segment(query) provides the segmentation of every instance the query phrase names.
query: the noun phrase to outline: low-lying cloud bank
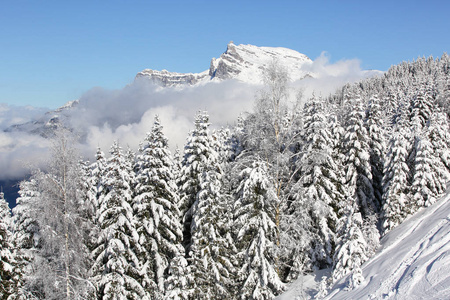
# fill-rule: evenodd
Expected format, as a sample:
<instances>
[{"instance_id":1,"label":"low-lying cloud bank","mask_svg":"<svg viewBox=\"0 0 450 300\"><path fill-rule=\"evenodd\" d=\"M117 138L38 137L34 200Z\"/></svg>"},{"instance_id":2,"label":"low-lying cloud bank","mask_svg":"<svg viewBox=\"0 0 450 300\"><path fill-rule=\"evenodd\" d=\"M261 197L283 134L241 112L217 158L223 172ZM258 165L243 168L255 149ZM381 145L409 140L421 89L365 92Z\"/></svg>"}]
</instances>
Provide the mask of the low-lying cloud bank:
<instances>
[{"instance_id":1,"label":"low-lying cloud bank","mask_svg":"<svg viewBox=\"0 0 450 300\"><path fill-rule=\"evenodd\" d=\"M101 88L94 88L86 92L79 100L79 104L68 112L70 124L82 137L80 152L85 157L92 158L98 146L107 153L113 141L118 140L123 147L129 146L135 150L151 128L155 114L159 115L172 149L176 147L183 148L188 132L192 129L195 116L199 110L207 110L210 116L210 121L214 128L234 124L239 114L252 110L256 92L264 87L231 80L219 82L212 82L202 85L182 87L162 88L145 81L136 81L120 90L108 90ZM29 172L29 166L38 167L45 161L49 142L40 136L23 132L0 132L0 179L20 178ZM346 60L331 64L324 53L305 68L315 74L315 78L308 78L292 83L292 97L296 96L296 90L302 90L304 99L310 97L313 92L326 96L344 84L369 76L368 72L361 70L359 60ZM42 110L35 114L23 112L28 110L35 113L31 108L0 106L0 125L2 130L11 125L26 122L42 114Z\"/></svg>"},{"instance_id":2,"label":"low-lying cloud bank","mask_svg":"<svg viewBox=\"0 0 450 300\"><path fill-rule=\"evenodd\" d=\"M143 81L137 81L121 90L111 91L100 89L93 89L81 97L80 102L72 114L71 124L74 128L87 133L85 145L90 152L98 146L107 151L113 140L118 140L124 146L128 145L135 149L151 128L155 115L158 114L164 127L164 131L172 145L182 147L188 132L191 128L194 117L199 110L207 110L210 115L211 122L216 126L224 126L234 122L240 112L250 110L253 102L256 87L236 81L231 80L222 82L213 82L204 85L180 88L161 88Z\"/></svg>"},{"instance_id":3,"label":"low-lying cloud bank","mask_svg":"<svg viewBox=\"0 0 450 300\"><path fill-rule=\"evenodd\" d=\"M18 124L24 123L39 117L49 110L46 108L40 108L29 106L19 106L9 105L4 103L0 103L0 132L7 128L13 125Z\"/></svg>"},{"instance_id":4,"label":"low-lying cloud bank","mask_svg":"<svg viewBox=\"0 0 450 300\"><path fill-rule=\"evenodd\" d=\"M33 169L41 166L44 161L48 158L48 147L51 145L49 141L39 136L27 133L17 132L13 133L9 132L0 132L0 180L5 180L9 179L13 180L22 178Z\"/></svg>"}]
</instances>

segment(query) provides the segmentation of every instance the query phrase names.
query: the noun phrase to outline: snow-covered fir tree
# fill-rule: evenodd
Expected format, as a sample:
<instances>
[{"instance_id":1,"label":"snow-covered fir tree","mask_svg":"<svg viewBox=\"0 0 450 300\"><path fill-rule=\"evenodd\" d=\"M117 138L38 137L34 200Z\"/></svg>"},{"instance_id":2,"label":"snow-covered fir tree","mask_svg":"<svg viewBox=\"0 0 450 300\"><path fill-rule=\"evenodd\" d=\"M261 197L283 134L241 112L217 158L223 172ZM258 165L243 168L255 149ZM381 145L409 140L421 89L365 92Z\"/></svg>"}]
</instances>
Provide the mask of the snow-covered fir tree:
<instances>
[{"instance_id":1,"label":"snow-covered fir tree","mask_svg":"<svg viewBox=\"0 0 450 300\"><path fill-rule=\"evenodd\" d=\"M336 174L338 167L333 157L333 136L328 125L322 98L313 97L305 105L304 112L303 147L297 164L301 174L300 178L291 191L292 199L281 221L281 247L285 252L282 258L288 266L287 281L294 280L302 269L309 271L315 268L331 267L334 248L334 236L337 218L335 210L339 201L340 193L337 188L339 179Z\"/></svg>"},{"instance_id":2,"label":"snow-covered fir tree","mask_svg":"<svg viewBox=\"0 0 450 300\"><path fill-rule=\"evenodd\" d=\"M383 232L386 233L401 223L407 217L407 208L410 204L410 194L409 175L410 171L407 162L410 145L407 139L407 132L402 128L398 128L391 139L389 143L387 156L385 164L385 172L383 180L383 194L382 223Z\"/></svg>"},{"instance_id":3,"label":"snow-covered fir tree","mask_svg":"<svg viewBox=\"0 0 450 300\"><path fill-rule=\"evenodd\" d=\"M7 202L4 197L4 193L0 191L0 299L6 299L15 293L17 289L16 284L17 279L15 273L16 269L14 256L14 252L12 240L12 234L10 230L11 222L11 213Z\"/></svg>"},{"instance_id":4,"label":"snow-covered fir tree","mask_svg":"<svg viewBox=\"0 0 450 300\"><path fill-rule=\"evenodd\" d=\"M439 111L437 111L431 116L430 125L428 128L428 138L431 143L433 147L434 156L439 159L443 165L439 174L439 179L446 181L449 179L450 171L450 140L449 125L448 120L446 114Z\"/></svg>"},{"instance_id":5,"label":"snow-covered fir tree","mask_svg":"<svg viewBox=\"0 0 450 300\"><path fill-rule=\"evenodd\" d=\"M364 114L362 100L357 94L350 102L353 108L349 113L348 119L346 123L346 131L343 142L343 152L345 155L346 183L348 195L356 201L363 216L363 217L376 212L375 197L372 182L372 171L370 163L370 159L368 139L368 134L363 122L364 118Z\"/></svg>"},{"instance_id":6,"label":"snow-covered fir tree","mask_svg":"<svg viewBox=\"0 0 450 300\"><path fill-rule=\"evenodd\" d=\"M215 169L203 172L200 182L200 190L197 195L193 208L193 215L191 227L192 241L189 248L188 257L191 275L195 278L192 285L192 297L196 299L211 299L230 298L230 292L227 288L231 285L230 278L233 271L233 266L230 260L230 251L232 242L224 227L231 221L226 218L227 215L224 198L221 194L221 181L222 173L218 164Z\"/></svg>"},{"instance_id":7,"label":"snow-covered fir tree","mask_svg":"<svg viewBox=\"0 0 450 300\"><path fill-rule=\"evenodd\" d=\"M230 242L223 227L227 222L222 192L222 171L217 149L222 148L209 132L209 118L206 112L201 112L196 116L195 127L188 139L185 149L179 181L180 187L181 207L184 218L184 241L190 273L187 280L190 297L206 299L228 296L229 276L231 266L227 249Z\"/></svg>"},{"instance_id":8,"label":"snow-covered fir tree","mask_svg":"<svg viewBox=\"0 0 450 300\"><path fill-rule=\"evenodd\" d=\"M40 199L37 183L35 179L31 178L28 180L24 180L20 183L19 196L16 200L16 205L13 209L13 239L15 247L15 256L19 266L17 274L19 277L17 281L18 290L17 294L27 298L33 298L32 292L36 289L33 273L32 262L37 251L40 246L40 242L39 225L35 217L37 213L36 208L38 207L37 203Z\"/></svg>"},{"instance_id":9,"label":"snow-covered fir tree","mask_svg":"<svg viewBox=\"0 0 450 300\"><path fill-rule=\"evenodd\" d=\"M426 137L416 137L415 146L416 150L415 155L412 186L411 185L412 199L411 204L408 208L410 214L415 213L419 208L433 204L436 200L436 197L445 190L445 181L439 175L445 171L439 157L434 155L432 144L428 140Z\"/></svg>"},{"instance_id":10,"label":"snow-covered fir tree","mask_svg":"<svg viewBox=\"0 0 450 300\"><path fill-rule=\"evenodd\" d=\"M357 93L352 95L347 105L353 105L353 109L349 114L346 123L346 131L343 142L343 148L345 167L345 189L344 194L345 200L339 203L339 214L340 218L338 222L336 238L336 248L333 261L333 272L332 277L334 281L351 272L353 273L352 284L356 284L362 280L359 270L361 265L376 248L378 244L379 235L377 229L377 209L372 181L372 169L370 163L370 157L367 131L363 123L363 108L362 102Z\"/></svg>"},{"instance_id":11,"label":"snow-covered fir tree","mask_svg":"<svg viewBox=\"0 0 450 300\"><path fill-rule=\"evenodd\" d=\"M102 181L103 191L99 200L100 207L97 211L97 223L100 228L100 234L97 241L97 246L92 254L95 260L92 268L93 278L97 287L97 299L150 299L148 291L144 289L140 281L141 276L140 272L141 268L138 254L141 250L138 243L139 237L133 215L132 203L133 193L131 189L132 179L130 174L131 170L126 158L116 141L111 148L111 157L107 160L106 171Z\"/></svg>"},{"instance_id":12,"label":"snow-covered fir tree","mask_svg":"<svg viewBox=\"0 0 450 300\"><path fill-rule=\"evenodd\" d=\"M99 208L99 198L103 191L103 186L101 185L104 174L106 170L106 160L105 155L101 149L97 148L95 159L94 163L90 167L91 171L90 181L89 183L90 189L88 192L88 197L91 202L95 208Z\"/></svg>"},{"instance_id":13,"label":"snow-covered fir tree","mask_svg":"<svg viewBox=\"0 0 450 300\"><path fill-rule=\"evenodd\" d=\"M174 258L178 257L185 253L182 244L182 229L177 205L179 201L173 173L174 167L171 154L168 148L168 141L163 133L159 118L156 116L151 132L147 134L137 156L135 169L137 181L133 206L141 253L138 254L142 268L141 273L143 279L142 286L149 291L152 299L162 299L165 293L165 279L169 265ZM172 264L177 263L173 260Z\"/></svg>"},{"instance_id":14,"label":"snow-covered fir tree","mask_svg":"<svg viewBox=\"0 0 450 300\"><path fill-rule=\"evenodd\" d=\"M416 94L412 99L411 125L412 125L416 133L420 134L421 131L427 126L433 112L433 104L434 99L433 99L431 87L421 85L418 90Z\"/></svg>"},{"instance_id":15,"label":"snow-covered fir tree","mask_svg":"<svg viewBox=\"0 0 450 300\"><path fill-rule=\"evenodd\" d=\"M37 213L34 210L37 206L36 202L39 201L39 193L37 183L33 177L28 180L25 180L20 183L19 196L16 200L16 205L13 209L13 229L15 242L18 248L23 250L32 249L38 246L39 242L39 225L33 216Z\"/></svg>"},{"instance_id":16,"label":"snow-covered fir tree","mask_svg":"<svg viewBox=\"0 0 450 300\"><path fill-rule=\"evenodd\" d=\"M83 185L85 189L86 199L85 217L89 220L92 225L89 231L89 248L91 252L96 248L96 243L100 230L97 218L97 211L100 206L100 197L103 193L104 186L102 184L103 179L106 169L106 160L105 155L101 149L97 148L94 162L87 166L88 162L85 163L84 172Z\"/></svg>"},{"instance_id":17,"label":"snow-covered fir tree","mask_svg":"<svg viewBox=\"0 0 450 300\"><path fill-rule=\"evenodd\" d=\"M363 221L361 214L357 210L357 206L354 204L348 203L338 231L338 236L335 255L334 256L334 263L332 277L334 282L348 274L352 273L351 279L349 283L352 288L362 282L364 278L362 276L360 266L368 259L367 252L367 243L362 231Z\"/></svg>"},{"instance_id":18,"label":"snow-covered fir tree","mask_svg":"<svg viewBox=\"0 0 450 300\"><path fill-rule=\"evenodd\" d=\"M210 169L210 162L216 160L210 155L217 155L212 150L209 131L209 115L205 112L199 112L195 119L194 128L189 135L184 150L184 154L178 180L180 200L179 207L182 218L183 226L183 245L188 250L191 243L191 227L193 212L193 206L196 200L197 195L200 190L200 182L202 175Z\"/></svg>"},{"instance_id":19,"label":"snow-covered fir tree","mask_svg":"<svg viewBox=\"0 0 450 300\"><path fill-rule=\"evenodd\" d=\"M384 128L379 96L375 94L370 98L365 120L365 124L367 129L370 160L372 180L372 185L374 192L374 202L377 212L380 211L382 204L382 196L383 192L382 183L384 168L384 157L386 150Z\"/></svg>"},{"instance_id":20,"label":"snow-covered fir tree","mask_svg":"<svg viewBox=\"0 0 450 300\"><path fill-rule=\"evenodd\" d=\"M237 197L234 209L235 215L234 227L238 229L236 240L236 245L239 252L237 256L239 263L238 275L239 299L271 299L278 294L285 288L279 277L278 272L277 260L275 249L277 245L278 235L278 229L275 222L276 213L275 208L280 200L277 199L275 187L268 174L266 163L255 159L251 166L245 168L240 174L240 184L237 190Z\"/></svg>"},{"instance_id":21,"label":"snow-covered fir tree","mask_svg":"<svg viewBox=\"0 0 450 300\"><path fill-rule=\"evenodd\" d=\"M322 98L313 98L310 104L305 106L304 134L305 144L303 149L304 153L300 161L301 181L303 188L299 197L304 197L309 208L309 213L313 222L311 252L311 256L313 267L323 268L331 266L332 262L333 244L337 217L336 212L342 196L339 190L340 180L337 174L339 167L333 157L333 136L327 123L327 118L325 114Z\"/></svg>"}]
</instances>

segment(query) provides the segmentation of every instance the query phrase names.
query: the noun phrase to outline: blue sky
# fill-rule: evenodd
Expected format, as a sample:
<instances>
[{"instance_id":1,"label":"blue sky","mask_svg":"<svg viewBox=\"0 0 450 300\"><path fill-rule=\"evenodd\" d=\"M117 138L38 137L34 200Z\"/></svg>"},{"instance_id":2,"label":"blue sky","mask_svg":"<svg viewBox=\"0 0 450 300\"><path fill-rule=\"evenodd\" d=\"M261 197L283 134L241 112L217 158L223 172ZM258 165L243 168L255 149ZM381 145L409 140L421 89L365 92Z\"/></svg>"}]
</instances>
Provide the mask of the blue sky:
<instances>
[{"instance_id":1,"label":"blue sky","mask_svg":"<svg viewBox=\"0 0 450 300\"><path fill-rule=\"evenodd\" d=\"M450 1L246 1L83 1L0 1L0 103L56 108L68 101L76 99L93 87L99 86L109 89L119 89L132 81L136 73L146 68L183 72L198 72L208 69L210 58L219 56L226 48L227 43L232 40L237 44L251 44L259 46L277 46L291 48L307 55L314 60L323 51L327 51L333 62L343 59L359 58L364 69L387 70L391 65L423 56L438 56L450 50L449 30L450 26Z\"/></svg>"}]
</instances>

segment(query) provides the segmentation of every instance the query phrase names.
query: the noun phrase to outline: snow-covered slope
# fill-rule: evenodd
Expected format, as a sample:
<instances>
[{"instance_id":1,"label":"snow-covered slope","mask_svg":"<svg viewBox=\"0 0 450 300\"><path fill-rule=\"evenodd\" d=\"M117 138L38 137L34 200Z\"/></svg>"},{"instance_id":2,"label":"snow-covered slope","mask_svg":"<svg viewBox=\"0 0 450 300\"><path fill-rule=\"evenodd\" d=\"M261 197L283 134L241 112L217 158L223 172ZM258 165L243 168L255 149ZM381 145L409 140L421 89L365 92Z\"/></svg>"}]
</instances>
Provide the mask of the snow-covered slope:
<instances>
[{"instance_id":1,"label":"snow-covered slope","mask_svg":"<svg viewBox=\"0 0 450 300\"><path fill-rule=\"evenodd\" d=\"M361 285L350 291L346 290L347 277L336 283L325 299L403 299L407 300L414 299L450 299L450 196L449 194L433 205L419 212L386 235L381 241L381 246L375 255L362 266L362 270L365 280ZM295 282L281 299L287 299L288 294L290 299L302 299L300 292L300 284L305 285L305 279ZM316 280L320 280L320 276L316 276ZM307 286L312 287L311 282Z\"/></svg>"},{"instance_id":2,"label":"snow-covered slope","mask_svg":"<svg viewBox=\"0 0 450 300\"><path fill-rule=\"evenodd\" d=\"M166 70L158 71L147 69L140 72L136 75L136 79L147 79L164 86L185 85L183 84L193 85L210 81L229 79L234 79L249 83L260 83L263 70L271 63L275 60L286 68L290 75L292 81L301 79L308 76L312 76L312 74L304 70L303 65L313 63L307 56L296 51L290 49L278 47L259 47L251 45L235 45L232 41L227 45L227 50L218 58L212 58L209 70L199 73L180 73L170 72Z\"/></svg>"}]
</instances>

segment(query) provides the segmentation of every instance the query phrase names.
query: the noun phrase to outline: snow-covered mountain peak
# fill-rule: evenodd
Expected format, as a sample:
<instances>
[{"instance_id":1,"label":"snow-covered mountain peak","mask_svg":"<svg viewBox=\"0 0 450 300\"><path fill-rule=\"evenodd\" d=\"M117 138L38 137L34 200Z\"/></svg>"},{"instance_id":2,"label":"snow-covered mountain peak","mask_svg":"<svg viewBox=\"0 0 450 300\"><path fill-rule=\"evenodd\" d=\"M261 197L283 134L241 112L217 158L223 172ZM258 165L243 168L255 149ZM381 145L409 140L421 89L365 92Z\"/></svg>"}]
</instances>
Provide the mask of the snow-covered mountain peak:
<instances>
[{"instance_id":1,"label":"snow-covered mountain peak","mask_svg":"<svg viewBox=\"0 0 450 300\"><path fill-rule=\"evenodd\" d=\"M200 73L183 73L169 72L165 70L159 71L148 69L139 72L136 77L138 79L148 79L164 86L185 85L193 85L210 81L214 81L230 79L234 79L245 82L256 84L262 82L262 73L265 68L274 61L282 65L287 69L292 81L297 80L313 75L303 69L304 65L313 62L305 55L290 49L279 47L259 47L252 45L236 45L231 41L227 46L226 51L218 58L212 58L210 64L210 69Z\"/></svg>"}]
</instances>

